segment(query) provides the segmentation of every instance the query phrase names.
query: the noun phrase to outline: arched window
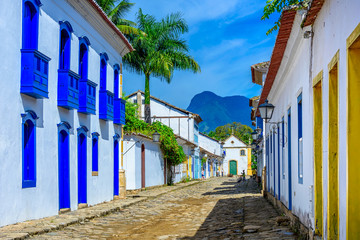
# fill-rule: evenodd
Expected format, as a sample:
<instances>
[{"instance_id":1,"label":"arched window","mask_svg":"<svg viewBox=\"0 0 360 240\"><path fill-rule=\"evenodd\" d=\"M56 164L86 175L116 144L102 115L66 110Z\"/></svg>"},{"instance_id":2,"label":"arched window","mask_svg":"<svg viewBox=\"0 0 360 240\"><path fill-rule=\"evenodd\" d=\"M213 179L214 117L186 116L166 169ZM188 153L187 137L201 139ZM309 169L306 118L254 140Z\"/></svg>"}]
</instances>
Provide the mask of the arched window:
<instances>
[{"instance_id":1,"label":"arched window","mask_svg":"<svg viewBox=\"0 0 360 240\"><path fill-rule=\"evenodd\" d=\"M100 57L100 90L106 90L107 72L107 62L109 59L107 54L106 53L102 53Z\"/></svg>"},{"instance_id":2,"label":"arched window","mask_svg":"<svg viewBox=\"0 0 360 240\"><path fill-rule=\"evenodd\" d=\"M245 150L241 150L240 153L241 156L245 156L246 154L245 155Z\"/></svg>"},{"instance_id":3,"label":"arched window","mask_svg":"<svg viewBox=\"0 0 360 240\"><path fill-rule=\"evenodd\" d=\"M66 122L62 122L56 126L58 126L58 170L59 192L59 209L70 209L70 143L70 135L69 131L71 128L70 124Z\"/></svg>"},{"instance_id":4,"label":"arched window","mask_svg":"<svg viewBox=\"0 0 360 240\"><path fill-rule=\"evenodd\" d=\"M98 176L98 149L99 133L95 132L93 133L92 134L92 176Z\"/></svg>"},{"instance_id":5,"label":"arched window","mask_svg":"<svg viewBox=\"0 0 360 240\"><path fill-rule=\"evenodd\" d=\"M23 131L22 156L23 161L22 162L22 188L36 187L36 121L38 118L34 111L28 111L24 114L22 114L22 127Z\"/></svg>"},{"instance_id":6,"label":"arched window","mask_svg":"<svg viewBox=\"0 0 360 240\"><path fill-rule=\"evenodd\" d=\"M119 72L120 68L118 64L115 64L114 67L114 95L115 99L117 99L121 97L120 95L119 97L120 92L119 85L120 87L119 78Z\"/></svg>"},{"instance_id":7,"label":"arched window","mask_svg":"<svg viewBox=\"0 0 360 240\"><path fill-rule=\"evenodd\" d=\"M83 79L87 79L88 77L88 52L90 43L87 37L83 37L79 38L80 47L78 48L80 49L79 54L79 74L82 80Z\"/></svg>"},{"instance_id":8,"label":"arched window","mask_svg":"<svg viewBox=\"0 0 360 240\"><path fill-rule=\"evenodd\" d=\"M41 6L41 2L38 0L24 0L23 3L23 13L22 44L22 48L25 49L37 49L38 47L38 36L39 14L39 7Z\"/></svg>"},{"instance_id":9,"label":"arched window","mask_svg":"<svg viewBox=\"0 0 360 240\"><path fill-rule=\"evenodd\" d=\"M60 22L60 50L59 69L70 69L70 62L71 42L71 34L73 30L69 22L65 21L66 22Z\"/></svg>"}]
</instances>

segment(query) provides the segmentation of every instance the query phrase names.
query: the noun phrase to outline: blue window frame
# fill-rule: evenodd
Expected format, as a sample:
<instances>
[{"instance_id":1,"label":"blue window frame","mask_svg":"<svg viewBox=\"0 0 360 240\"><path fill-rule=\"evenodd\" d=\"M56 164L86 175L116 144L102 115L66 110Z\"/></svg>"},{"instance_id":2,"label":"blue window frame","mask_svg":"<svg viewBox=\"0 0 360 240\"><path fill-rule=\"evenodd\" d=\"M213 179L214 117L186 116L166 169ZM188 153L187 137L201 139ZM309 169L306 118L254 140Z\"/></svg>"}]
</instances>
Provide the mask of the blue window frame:
<instances>
[{"instance_id":1,"label":"blue window frame","mask_svg":"<svg viewBox=\"0 0 360 240\"><path fill-rule=\"evenodd\" d=\"M281 163L280 162L280 127L278 124L277 131L277 150L278 166L278 200L280 200L280 192L281 194L280 187L281 172L280 167Z\"/></svg>"},{"instance_id":2,"label":"blue window frame","mask_svg":"<svg viewBox=\"0 0 360 240\"><path fill-rule=\"evenodd\" d=\"M301 184L303 184L303 145L302 126L302 94L300 94L297 99L298 115L298 182Z\"/></svg>"},{"instance_id":3,"label":"blue window frame","mask_svg":"<svg viewBox=\"0 0 360 240\"><path fill-rule=\"evenodd\" d=\"M270 186L269 179L270 179L269 176L270 171L269 166L269 139L267 136L266 141L266 174L267 180L266 187L267 185L267 190L268 192L270 188L268 187Z\"/></svg>"},{"instance_id":4,"label":"blue window frame","mask_svg":"<svg viewBox=\"0 0 360 240\"><path fill-rule=\"evenodd\" d=\"M119 91L120 82L119 81L119 74L121 71L119 64L115 64L114 67L114 120L113 120L115 125L116 124L125 125L125 107L126 101L122 99L121 98Z\"/></svg>"},{"instance_id":5,"label":"blue window frame","mask_svg":"<svg viewBox=\"0 0 360 240\"><path fill-rule=\"evenodd\" d=\"M89 39L85 36L79 38L79 78L80 76L79 85L79 107L78 111L82 113L89 114L96 114L96 90L97 84L93 82L88 79L88 55L90 43Z\"/></svg>"},{"instance_id":6,"label":"blue window frame","mask_svg":"<svg viewBox=\"0 0 360 240\"><path fill-rule=\"evenodd\" d=\"M21 64L21 83L20 92L35 98L48 98L48 64L51 59L38 51L38 34L39 18L39 14L41 3L39 0L24 0L23 3L22 34Z\"/></svg>"},{"instance_id":7,"label":"blue window frame","mask_svg":"<svg viewBox=\"0 0 360 240\"><path fill-rule=\"evenodd\" d=\"M70 132L71 127L69 123L65 122L62 122L56 126L58 126L58 171L59 193L59 209L70 209L70 138Z\"/></svg>"},{"instance_id":8,"label":"blue window frame","mask_svg":"<svg viewBox=\"0 0 360 240\"><path fill-rule=\"evenodd\" d=\"M286 118L282 117L281 129L282 139L281 137L282 141L282 178L285 179L285 119Z\"/></svg>"},{"instance_id":9,"label":"blue window frame","mask_svg":"<svg viewBox=\"0 0 360 240\"><path fill-rule=\"evenodd\" d=\"M106 121L109 120L113 120L114 114L114 94L109 91L106 90L107 72L107 62L109 59L107 54L103 52L100 56L100 81L99 102L99 118Z\"/></svg>"},{"instance_id":10,"label":"blue window frame","mask_svg":"<svg viewBox=\"0 0 360 240\"><path fill-rule=\"evenodd\" d=\"M93 133L92 134L92 172L95 173L93 172L97 173L98 171L98 149L99 133L95 132ZM97 177L97 174L96 175Z\"/></svg>"},{"instance_id":11,"label":"blue window frame","mask_svg":"<svg viewBox=\"0 0 360 240\"><path fill-rule=\"evenodd\" d=\"M82 126L77 129L78 133L78 204L83 204L87 203L87 135L88 129L84 126Z\"/></svg>"},{"instance_id":12,"label":"blue window frame","mask_svg":"<svg viewBox=\"0 0 360 240\"><path fill-rule=\"evenodd\" d=\"M71 35L73 30L69 22L65 21L60 21L60 43L59 58L58 81L58 106L68 109L79 109L79 82L80 76L74 72L70 70L70 65L71 43Z\"/></svg>"},{"instance_id":13,"label":"blue window frame","mask_svg":"<svg viewBox=\"0 0 360 240\"><path fill-rule=\"evenodd\" d=\"M118 196L119 194L119 144L120 136L119 134L115 134L113 137L114 141L114 173L113 171L114 177L114 183L113 181L114 189L114 193L113 191L114 196Z\"/></svg>"},{"instance_id":14,"label":"blue window frame","mask_svg":"<svg viewBox=\"0 0 360 240\"><path fill-rule=\"evenodd\" d=\"M291 210L292 210L292 181L291 158L291 108L289 108L288 111L288 138L287 136L288 142L288 188L289 188L288 192L289 196L288 209Z\"/></svg>"},{"instance_id":15,"label":"blue window frame","mask_svg":"<svg viewBox=\"0 0 360 240\"><path fill-rule=\"evenodd\" d=\"M273 183L274 189L274 196L276 196L276 166L275 151L275 131L273 131L273 136L272 134L273 139L272 143L274 144L272 144L273 150L273 157L272 155L273 163L273 179L274 185Z\"/></svg>"},{"instance_id":16,"label":"blue window frame","mask_svg":"<svg viewBox=\"0 0 360 240\"><path fill-rule=\"evenodd\" d=\"M36 187L36 121L38 118L35 112L31 111L27 111L26 113L21 115L22 117L22 188Z\"/></svg>"}]
</instances>

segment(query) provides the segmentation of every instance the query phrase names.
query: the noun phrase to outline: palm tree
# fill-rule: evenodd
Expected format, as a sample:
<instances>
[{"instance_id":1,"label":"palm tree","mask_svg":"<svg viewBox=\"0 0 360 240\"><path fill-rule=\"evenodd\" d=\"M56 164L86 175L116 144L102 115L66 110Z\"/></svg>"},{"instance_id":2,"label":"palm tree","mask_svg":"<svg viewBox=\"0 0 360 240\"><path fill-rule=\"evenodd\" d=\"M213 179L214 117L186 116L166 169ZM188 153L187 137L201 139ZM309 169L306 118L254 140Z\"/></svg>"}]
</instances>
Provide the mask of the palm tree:
<instances>
[{"instance_id":1,"label":"palm tree","mask_svg":"<svg viewBox=\"0 0 360 240\"><path fill-rule=\"evenodd\" d=\"M137 17L137 25L140 31L145 32L147 35L130 35L129 40L136 51L131 52L124 56L123 61L125 67L130 71L145 75L145 120L147 123L151 123L150 101L150 91L149 87L150 77L156 77L166 81L168 83L170 83L174 72L174 70L189 70L195 73L200 72L200 67L196 61L189 54L189 48L185 40L181 39L181 35L188 32L188 26L186 22L182 17L180 13L173 13L164 18L160 21L156 21L155 17L147 14L144 14L140 8Z\"/></svg>"},{"instance_id":2,"label":"palm tree","mask_svg":"<svg viewBox=\"0 0 360 240\"><path fill-rule=\"evenodd\" d=\"M139 31L136 27L136 23L133 22L124 18L125 15L129 12L131 8L136 3L130 3L129 0L95 0L98 4L112 21L119 29L120 31L126 35L133 34L144 34L143 32Z\"/></svg>"}]
</instances>

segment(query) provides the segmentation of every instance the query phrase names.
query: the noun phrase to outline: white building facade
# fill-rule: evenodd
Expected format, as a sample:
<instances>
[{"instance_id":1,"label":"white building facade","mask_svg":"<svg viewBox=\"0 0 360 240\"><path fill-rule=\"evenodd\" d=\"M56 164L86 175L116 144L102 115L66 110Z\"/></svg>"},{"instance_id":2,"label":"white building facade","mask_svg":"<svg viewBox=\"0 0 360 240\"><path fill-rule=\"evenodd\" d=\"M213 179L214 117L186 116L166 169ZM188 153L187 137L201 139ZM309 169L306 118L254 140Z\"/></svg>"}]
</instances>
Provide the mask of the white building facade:
<instances>
[{"instance_id":1,"label":"white building facade","mask_svg":"<svg viewBox=\"0 0 360 240\"><path fill-rule=\"evenodd\" d=\"M177 107L166 102L158 98L152 96L150 97L151 115L152 121L159 121L173 129L173 131L177 138L178 143L182 146L187 157L187 161L181 166L176 166L174 180L179 182L184 177L194 178L197 179L201 178L200 152L199 143L199 130L198 125L202 120L199 115ZM144 101L145 97L143 91L138 91L127 96L132 103L137 103L139 108L138 111L140 118L144 118Z\"/></svg>"},{"instance_id":2,"label":"white building facade","mask_svg":"<svg viewBox=\"0 0 360 240\"><path fill-rule=\"evenodd\" d=\"M250 147L242 141L233 135L232 135L224 141L223 149L225 150L225 156L223 164L224 174L241 175L244 171L245 175L252 175L251 170L251 147Z\"/></svg>"},{"instance_id":3,"label":"white building facade","mask_svg":"<svg viewBox=\"0 0 360 240\"><path fill-rule=\"evenodd\" d=\"M300 221L312 231L325 239L356 239L360 238L359 223L360 197L358 193L359 179L357 171L359 164L358 130L360 93L359 81L360 43L360 17L358 13L360 2L355 0L337 1L333 0L323 1L314 0L307 11L284 11L278 38L283 40L276 43L260 102L263 103L266 99L276 107L270 121L278 124L266 124L265 143L268 191L285 204L292 213L299 217Z\"/></svg>"},{"instance_id":4,"label":"white building facade","mask_svg":"<svg viewBox=\"0 0 360 240\"><path fill-rule=\"evenodd\" d=\"M4 113L0 130L1 139L0 144L0 181L2 188L0 195L0 226L58 214L59 212L73 210L89 205L111 200L118 194L119 148L121 133L121 126L125 120L125 103L121 98L121 71L122 56L133 49L121 32L116 28L93 0L76 1L50 0L23 0L13 1L7 0L0 3L1 22L0 27L2 34L0 41L2 56L8 56L1 59L0 70L2 77L0 81L0 110Z\"/></svg>"},{"instance_id":5,"label":"white building facade","mask_svg":"<svg viewBox=\"0 0 360 240\"><path fill-rule=\"evenodd\" d=\"M220 176L224 175L225 176L223 163L224 157L223 144L222 142L212 138L200 132L199 136L200 156L201 162L201 166L202 174L203 172L205 178L210 178L208 177L216 176L216 172Z\"/></svg>"}]
</instances>

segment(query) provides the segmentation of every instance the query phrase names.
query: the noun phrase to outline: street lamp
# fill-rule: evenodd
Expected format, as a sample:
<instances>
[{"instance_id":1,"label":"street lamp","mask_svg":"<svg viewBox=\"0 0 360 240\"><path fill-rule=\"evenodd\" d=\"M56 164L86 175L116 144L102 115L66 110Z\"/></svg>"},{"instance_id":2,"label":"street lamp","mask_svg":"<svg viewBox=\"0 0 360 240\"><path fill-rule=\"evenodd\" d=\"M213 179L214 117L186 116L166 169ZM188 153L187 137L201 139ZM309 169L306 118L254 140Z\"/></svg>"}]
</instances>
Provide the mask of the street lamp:
<instances>
[{"instance_id":1,"label":"street lamp","mask_svg":"<svg viewBox=\"0 0 360 240\"><path fill-rule=\"evenodd\" d=\"M256 140L258 136L258 132L257 131L253 131L251 134L253 140Z\"/></svg>"},{"instance_id":2,"label":"street lamp","mask_svg":"<svg viewBox=\"0 0 360 240\"><path fill-rule=\"evenodd\" d=\"M273 113L275 106L268 102L267 98L264 103L258 106L258 108L260 112L261 118L265 120L266 122L272 118Z\"/></svg>"},{"instance_id":3,"label":"street lamp","mask_svg":"<svg viewBox=\"0 0 360 240\"><path fill-rule=\"evenodd\" d=\"M160 140L160 134L156 131L152 134L153 138L153 142L159 142Z\"/></svg>"}]
</instances>

